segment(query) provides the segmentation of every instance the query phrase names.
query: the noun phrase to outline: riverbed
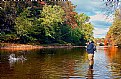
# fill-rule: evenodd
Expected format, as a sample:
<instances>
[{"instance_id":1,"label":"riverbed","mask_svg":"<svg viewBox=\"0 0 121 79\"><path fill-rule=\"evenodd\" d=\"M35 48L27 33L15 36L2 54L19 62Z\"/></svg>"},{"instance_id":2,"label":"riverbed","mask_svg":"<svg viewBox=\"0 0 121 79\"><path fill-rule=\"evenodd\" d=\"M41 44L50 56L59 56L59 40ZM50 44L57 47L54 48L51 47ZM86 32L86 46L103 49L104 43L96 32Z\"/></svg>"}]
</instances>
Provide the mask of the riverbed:
<instances>
[{"instance_id":1,"label":"riverbed","mask_svg":"<svg viewBox=\"0 0 121 79\"><path fill-rule=\"evenodd\" d=\"M77 47L73 48L46 48L42 49L26 50L12 51L4 50L0 50L0 79L121 79L121 49L114 47L99 47L97 48L97 52L95 52L94 59L94 64L93 69L90 70L88 65L89 61L88 60L86 51L84 47ZM15 56L12 60L12 58L10 59L11 54L14 54Z\"/></svg>"}]
</instances>

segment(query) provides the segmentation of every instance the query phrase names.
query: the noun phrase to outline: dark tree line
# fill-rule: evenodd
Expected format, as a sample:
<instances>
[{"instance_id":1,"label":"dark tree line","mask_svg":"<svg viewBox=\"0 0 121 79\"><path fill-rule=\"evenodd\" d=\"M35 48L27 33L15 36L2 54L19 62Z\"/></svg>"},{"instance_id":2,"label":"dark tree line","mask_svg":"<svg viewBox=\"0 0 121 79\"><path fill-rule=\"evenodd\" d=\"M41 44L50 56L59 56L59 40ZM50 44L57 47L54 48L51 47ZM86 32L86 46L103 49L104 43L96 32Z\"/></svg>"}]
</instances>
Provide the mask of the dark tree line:
<instances>
[{"instance_id":1,"label":"dark tree line","mask_svg":"<svg viewBox=\"0 0 121 79\"><path fill-rule=\"evenodd\" d=\"M26 43L45 44L50 44L54 43L65 44L69 43L75 45L84 45L86 41L94 39L93 38L93 26L92 24L88 22L89 18L88 16L83 13L82 14L78 14L78 13L74 11L75 7L70 1L54 1L56 2L50 1L9 1L4 1L0 2L0 41L3 42L22 43Z\"/></svg>"}]
</instances>

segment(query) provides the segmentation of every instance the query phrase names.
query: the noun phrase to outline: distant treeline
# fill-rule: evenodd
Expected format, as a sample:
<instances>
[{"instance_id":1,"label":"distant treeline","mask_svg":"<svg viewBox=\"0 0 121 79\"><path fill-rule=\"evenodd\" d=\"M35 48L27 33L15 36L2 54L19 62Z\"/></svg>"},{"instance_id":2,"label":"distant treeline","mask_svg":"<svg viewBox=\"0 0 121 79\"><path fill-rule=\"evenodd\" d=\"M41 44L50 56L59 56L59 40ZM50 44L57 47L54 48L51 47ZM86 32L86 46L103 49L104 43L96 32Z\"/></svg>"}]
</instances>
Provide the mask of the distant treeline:
<instances>
[{"instance_id":1,"label":"distant treeline","mask_svg":"<svg viewBox=\"0 0 121 79\"><path fill-rule=\"evenodd\" d=\"M54 43L63 44L69 44L67 43L74 45L84 45L86 41L93 39L93 25L89 22L90 17L83 13L79 14L76 12L75 11L75 6L69 1L59 2L47 1L18 1L16 2L15 0L13 1L4 1L0 2L0 42L4 42L21 43L26 43L45 44L50 44Z\"/></svg>"}]
</instances>

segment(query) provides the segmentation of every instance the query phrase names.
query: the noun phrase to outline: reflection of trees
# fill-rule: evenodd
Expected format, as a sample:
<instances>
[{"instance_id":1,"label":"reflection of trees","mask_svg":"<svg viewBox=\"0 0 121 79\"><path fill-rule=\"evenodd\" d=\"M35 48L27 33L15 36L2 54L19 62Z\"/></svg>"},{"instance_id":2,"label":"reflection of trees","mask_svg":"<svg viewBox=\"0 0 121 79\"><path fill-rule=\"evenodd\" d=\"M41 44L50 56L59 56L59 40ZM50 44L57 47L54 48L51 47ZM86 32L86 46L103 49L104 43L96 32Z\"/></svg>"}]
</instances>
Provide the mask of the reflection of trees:
<instances>
[{"instance_id":1,"label":"reflection of trees","mask_svg":"<svg viewBox=\"0 0 121 79\"><path fill-rule=\"evenodd\" d=\"M42 62L39 64L43 64L39 67L41 68L39 72L43 75L41 76L45 75L49 75L45 77L47 78L51 78L49 77L56 78L60 78L62 75L62 77L65 76L67 77L72 76L79 75L74 73L77 72L78 72L78 68L82 62L84 62L86 57L85 56L84 50L82 48L82 50L79 48L75 49L77 48L73 49L73 48L68 49L64 49L63 48L59 49L42 49L36 54L39 54L41 59L40 61ZM83 57L85 58L82 58Z\"/></svg>"},{"instance_id":2,"label":"reflection of trees","mask_svg":"<svg viewBox=\"0 0 121 79\"><path fill-rule=\"evenodd\" d=\"M108 55L109 60L113 61L111 60L115 59L117 51L117 47L111 46L113 47L108 47L104 49L106 53L107 57Z\"/></svg>"},{"instance_id":3,"label":"reflection of trees","mask_svg":"<svg viewBox=\"0 0 121 79\"><path fill-rule=\"evenodd\" d=\"M0 77L2 78L3 77L5 79L11 79L18 76L17 74L16 76L16 71L15 67L16 69L15 65L19 65L22 63L18 61L19 62L13 62L9 63L11 62L7 59L9 59L9 54L12 53L16 53L17 57L18 56L25 53L24 51L12 51L4 50L0 50ZM26 53L27 53L27 52L26 51Z\"/></svg>"},{"instance_id":4,"label":"reflection of trees","mask_svg":"<svg viewBox=\"0 0 121 79\"><path fill-rule=\"evenodd\" d=\"M120 71L121 73L121 52L120 54L121 50L121 49L119 49L115 47L107 47L109 48L105 49L106 54L108 58L110 61L108 65L107 66L108 70L109 69L113 76L114 76L118 79L121 75Z\"/></svg>"},{"instance_id":5,"label":"reflection of trees","mask_svg":"<svg viewBox=\"0 0 121 79\"><path fill-rule=\"evenodd\" d=\"M1 78L5 76L6 75L13 74L14 72L14 68L12 68L9 66L9 62L1 62L0 65L0 76Z\"/></svg>"},{"instance_id":6,"label":"reflection of trees","mask_svg":"<svg viewBox=\"0 0 121 79\"><path fill-rule=\"evenodd\" d=\"M93 79L93 72L94 72L91 68L91 71L89 68L88 72L87 77L86 79Z\"/></svg>"},{"instance_id":7,"label":"reflection of trees","mask_svg":"<svg viewBox=\"0 0 121 79\"><path fill-rule=\"evenodd\" d=\"M0 78L4 77L7 73L7 75L12 74L14 73L14 69L10 67L9 63L7 59L7 56L2 54L1 53L0 51Z\"/></svg>"},{"instance_id":8,"label":"reflection of trees","mask_svg":"<svg viewBox=\"0 0 121 79\"><path fill-rule=\"evenodd\" d=\"M8 72L9 73L14 76L10 76L9 78L11 78L16 77L22 79L29 79L27 78L34 79L39 79L37 78L44 79L59 79L63 76L69 77L70 76L77 76L79 75L80 77L80 73L84 73L81 70L81 66L82 66L86 59L86 55L85 50L82 49L84 48L64 49L66 48L62 49L64 48L60 49L47 49L33 50L29 52L28 52L24 55L27 57L27 61L22 64L20 63L15 63L12 69L11 69L9 65L8 60L7 60L2 63L0 63L0 69L2 69L2 71L0 71L0 73L3 73L6 78ZM7 54L9 54L8 52L6 55L7 58ZM16 55L18 55L17 53Z\"/></svg>"}]
</instances>

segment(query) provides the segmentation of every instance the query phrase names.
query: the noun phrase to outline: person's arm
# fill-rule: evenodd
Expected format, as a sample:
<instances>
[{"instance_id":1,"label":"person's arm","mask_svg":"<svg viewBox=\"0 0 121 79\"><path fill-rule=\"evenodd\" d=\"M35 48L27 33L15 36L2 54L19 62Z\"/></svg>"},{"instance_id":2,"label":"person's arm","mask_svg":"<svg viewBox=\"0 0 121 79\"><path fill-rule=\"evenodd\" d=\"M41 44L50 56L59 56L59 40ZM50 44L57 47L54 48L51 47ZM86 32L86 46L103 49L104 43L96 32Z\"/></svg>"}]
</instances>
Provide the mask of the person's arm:
<instances>
[{"instance_id":1,"label":"person's arm","mask_svg":"<svg viewBox=\"0 0 121 79\"><path fill-rule=\"evenodd\" d=\"M94 44L93 50L97 52L96 46Z\"/></svg>"}]
</instances>

